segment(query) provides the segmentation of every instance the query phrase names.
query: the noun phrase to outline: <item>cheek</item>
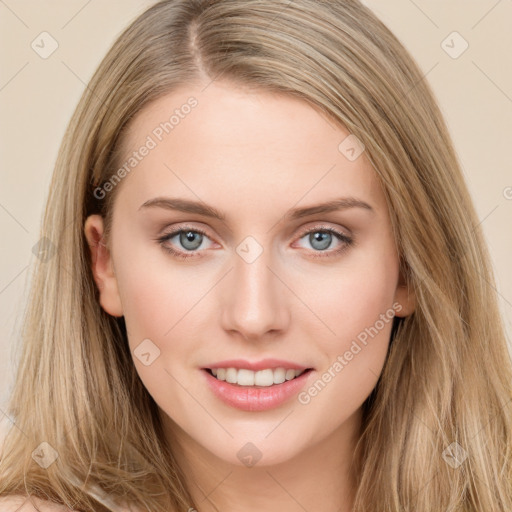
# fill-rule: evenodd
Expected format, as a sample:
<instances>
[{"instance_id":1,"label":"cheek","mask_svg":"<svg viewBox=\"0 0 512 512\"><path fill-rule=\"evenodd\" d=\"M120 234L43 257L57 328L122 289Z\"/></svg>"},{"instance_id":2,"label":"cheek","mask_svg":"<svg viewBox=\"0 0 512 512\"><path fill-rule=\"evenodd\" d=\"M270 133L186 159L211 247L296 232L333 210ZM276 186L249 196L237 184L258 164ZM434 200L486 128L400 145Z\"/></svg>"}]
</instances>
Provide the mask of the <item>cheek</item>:
<instances>
[{"instance_id":1,"label":"cheek","mask_svg":"<svg viewBox=\"0 0 512 512\"><path fill-rule=\"evenodd\" d=\"M397 309L393 307L398 275L398 262L392 250L387 252L377 251L360 252L357 256L341 265L326 280L315 285L311 300L311 306L325 324L324 335L316 337L319 348L325 356L319 376L332 390L347 405L340 410L350 410L362 403L374 387L381 372L387 353L391 331ZM333 396L328 392L323 397ZM321 383L316 387L323 389Z\"/></svg>"},{"instance_id":2,"label":"cheek","mask_svg":"<svg viewBox=\"0 0 512 512\"><path fill-rule=\"evenodd\" d=\"M190 273L185 273L177 266L169 263L163 250L154 250L154 248L142 246L139 241L139 248L134 244L120 244L116 249L119 254L129 255L129 257L121 257L116 263L116 275L126 324L132 349L145 338L154 339L159 346L163 348L162 342L169 338L168 334L193 305L197 301L201 291L198 287L201 283L190 279Z\"/></svg>"},{"instance_id":3,"label":"cheek","mask_svg":"<svg viewBox=\"0 0 512 512\"><path fill-rule=\"evenodd\" d=\"M137 274L119 275L122 284L120 288L121 299L126 323L129 330L132 335L136 334L147 337L151 334L156 337L161 337L171 328L177 315L181 309L180 304L183 299L182 292L176 292L180 289L179 282L168 275L161 275L154 267L142 270ZM167 286L169 282L173 282L173 287Z\"/></svg>"},{"instance_id":4,"label":"cheek","mask_svg":"<svg viewBox=\"0 0 512 512\"><path fill-rule=\"evenodd\" d=\"M179 382L187 382L184 362L190 360L190 353L194 348L194 333L196 334L193 306L198 300L199 293L192 283L184 277L182 272L164 264L160 261L158 265L141 265L138 272L133 272L133 264L117 272L120 284L120 291L131 354L137 372L144 385L153 398L161 405L171 396L185 408L187 403L181 403Z\"/></svg>"},{"instance_id":5,"label":"cheek","mask_svg":"<svg viewBox=\"0 0 512 512\"><path fill-rule=\"evenodd\" d=\"M325 322L336 334L327 334L318 339L318 348L323 354L322 364L307 386L297 397L303 413L309 418L318 437L326 436L355 414L359 410L376 385L386 359L392 327L396 312L393 308L393 294L390 290L389 279L385 278L378 280L368 281L353 278L344 280L339 286L338 291L346 292L339 300L336 307L331 300L326 300Z\"/></svg>"},{"instance_id":6,"label":"cheek","mask_svg":"<svg viewBox=\"0 0 512 512\"><path fill-rule=\"evenodd\" d=\"M346 340L356 338L360 333L373 326L379 319L381 314L385 314L393 305L398 278L398 261L391 250L386 254L382 250L376 251L360 252L352 258L348 259L330 272L323 275L320 279L309 282L311 306L330 329L332 335L344 343Z\"/></svg>"}]
</instances>

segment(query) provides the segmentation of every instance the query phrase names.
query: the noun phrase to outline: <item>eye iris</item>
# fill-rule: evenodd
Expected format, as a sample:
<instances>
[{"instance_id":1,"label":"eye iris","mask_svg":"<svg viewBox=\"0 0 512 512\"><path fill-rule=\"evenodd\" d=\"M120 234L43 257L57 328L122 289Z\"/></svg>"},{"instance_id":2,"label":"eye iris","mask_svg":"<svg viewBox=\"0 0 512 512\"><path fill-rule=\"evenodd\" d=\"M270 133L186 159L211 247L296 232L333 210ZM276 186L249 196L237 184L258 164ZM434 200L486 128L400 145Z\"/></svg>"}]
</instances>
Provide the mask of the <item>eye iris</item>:
<instances>
[{"instance_id":1,"label":"eye iris","mask_svg":"<svg viewBox=\"0 0 512 512\"><path fill-rule=\"evenodd\" d=\"M191 231L186 231L188 232L183 231L180 235L180 242L185 249L192 250L197 249L201 245L202 239L202 234ZM188 245L192 242L192 246ZM194 240L195 236L196 238L195 243ZM196 241L199 240L199 242Z\"/></svg>"},{"instance_id":2,"label":"eye iris","mask_svg":"<svg viewBox=\"0 0 512 512\"><path fill-rule=\"evenodd\" d=\"M332 233L318 231L309 235L311 245L315 248L321 250L328 248L330 244L332 239ZM320 246L315 246L315 242L320 242Z\"/></svg>"}]
</instances>

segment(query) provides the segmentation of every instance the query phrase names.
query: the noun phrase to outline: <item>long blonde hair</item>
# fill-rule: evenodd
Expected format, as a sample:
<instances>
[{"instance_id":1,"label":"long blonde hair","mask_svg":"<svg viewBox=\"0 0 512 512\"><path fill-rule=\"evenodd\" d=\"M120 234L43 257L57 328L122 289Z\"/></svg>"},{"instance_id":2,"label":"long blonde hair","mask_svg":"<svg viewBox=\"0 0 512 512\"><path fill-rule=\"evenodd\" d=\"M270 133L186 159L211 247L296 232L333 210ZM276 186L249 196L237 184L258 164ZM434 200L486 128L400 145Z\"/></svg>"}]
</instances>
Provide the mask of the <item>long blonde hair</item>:
<instances>
[{"instance_id":1,"label":"long blonde hair","mask_svg":"<svg viewBox=\"0 0 512 512\"><path fill-rule=\"evenodd\" d=\"M119 37L98 68L73 115L58 156L40 234L48 239L48 256L37 261L23 328L19 364L8 412L14 423L4 442L0 470L0 495L28 494L54 500L79 510L112 511L122 501L149 511L187 510L195 506L170 447L165 441L155 403L138 378L129 350L124 320L107 315L100 306L83 229L86 216L98 212L107 219L107 231L118 186L103 199L93 192L119 169L123 131L143 106L183 84L225 79L241 85L289 94L307 101L364 142L366 154L383 185L403 270L416 297L416 311L396 322L385 366L377 385L364 405L364 422L353 462L359 481L354 510L358 512L512 511L511 428L512 369L503 325L498 308L490 260L445 122L422 72L400 42L370 10L355 0L165 0L149 8Z\"/></svg>"}]
</instances>

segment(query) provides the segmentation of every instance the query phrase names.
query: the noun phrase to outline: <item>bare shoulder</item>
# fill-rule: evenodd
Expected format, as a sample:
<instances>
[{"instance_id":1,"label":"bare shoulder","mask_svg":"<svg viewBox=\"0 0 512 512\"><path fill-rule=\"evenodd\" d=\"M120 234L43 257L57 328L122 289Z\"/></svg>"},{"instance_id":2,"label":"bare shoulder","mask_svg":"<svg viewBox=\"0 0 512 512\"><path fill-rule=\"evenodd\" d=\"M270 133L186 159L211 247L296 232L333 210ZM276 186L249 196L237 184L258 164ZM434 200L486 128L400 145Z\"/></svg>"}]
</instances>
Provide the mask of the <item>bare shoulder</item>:
<instances>
[{"instance_id":1,"label":"bare shoulder","mask_svg":"<svg viewBox=\"0 0 512 512\"><path fill-rule=\"evenodd\" d=\"M72 510L64 505L57 504L34 497L29 498L28 496L18 495L11 496L0 497L0 512L73 512Z\"/></svg>"}]
</instances>

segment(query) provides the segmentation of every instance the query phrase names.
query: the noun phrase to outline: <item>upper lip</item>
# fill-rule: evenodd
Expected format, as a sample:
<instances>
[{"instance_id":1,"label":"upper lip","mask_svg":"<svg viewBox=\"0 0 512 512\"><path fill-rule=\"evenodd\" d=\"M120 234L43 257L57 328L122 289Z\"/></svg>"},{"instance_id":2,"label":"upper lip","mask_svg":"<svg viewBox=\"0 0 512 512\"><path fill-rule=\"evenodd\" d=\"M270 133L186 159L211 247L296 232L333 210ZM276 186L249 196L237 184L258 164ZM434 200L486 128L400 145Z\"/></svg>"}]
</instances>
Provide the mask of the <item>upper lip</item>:
<instances>
[{"instance_id":1,"label":"upper lip","mask_svg":"<svg viewBox=\"0 0 512 512\"><path fill-rule=\"evenodd\" d=\"M258 361L251 362L243 359L238 359L234 360L226 360L214 363L205 368L209 369L226 368L246 369L256 371L267 369L273 369L280 368L300 370L305 370L311 368L289 361L274 359L265 359Z\"/></svg>"}]
</instances>

